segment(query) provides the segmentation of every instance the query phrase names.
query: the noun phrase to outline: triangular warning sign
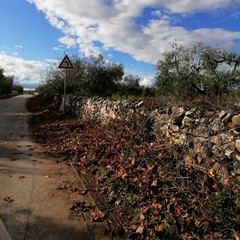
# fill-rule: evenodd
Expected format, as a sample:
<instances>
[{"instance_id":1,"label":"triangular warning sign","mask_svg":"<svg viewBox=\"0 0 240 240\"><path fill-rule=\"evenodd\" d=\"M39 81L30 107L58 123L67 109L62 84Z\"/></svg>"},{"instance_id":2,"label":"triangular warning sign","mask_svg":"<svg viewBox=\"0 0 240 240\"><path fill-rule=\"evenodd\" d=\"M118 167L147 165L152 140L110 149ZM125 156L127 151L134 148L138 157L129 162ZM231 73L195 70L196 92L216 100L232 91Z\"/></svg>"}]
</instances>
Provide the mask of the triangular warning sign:
<instances>
[{"instance_id":1,"label":"triangular warning sign","mask_svg":"<svg viewBox=\"0 0 240 240\"><path fill-rule=\"evenodd\" d=\"M73 64L72 63L67 55L65 55L65 56L59 65L58 68L74 68Z\"/></svg>"}]
</instances>

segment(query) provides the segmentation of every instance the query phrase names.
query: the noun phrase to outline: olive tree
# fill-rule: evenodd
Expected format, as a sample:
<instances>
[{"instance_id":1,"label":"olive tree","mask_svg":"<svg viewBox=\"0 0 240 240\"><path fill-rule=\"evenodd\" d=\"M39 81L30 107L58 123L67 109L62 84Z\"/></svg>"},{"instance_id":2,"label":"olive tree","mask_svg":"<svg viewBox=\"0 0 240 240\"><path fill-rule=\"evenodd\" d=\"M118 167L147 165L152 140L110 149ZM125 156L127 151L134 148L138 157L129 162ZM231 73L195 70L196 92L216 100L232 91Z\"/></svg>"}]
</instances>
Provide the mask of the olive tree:
<instances>
[{"instance_id":1,"label":"olive tree","mask_svg":"<svg viewBox=\"0 0 240 240\"><path fill-rule=\"evenodd\" d=\"M156 86L161 94L169 95L169 94L184 98L184 97L188 96L194 97L198 95L219 96L229 91L233 87L238 85L240 80L239 75L240 57L234 53L219 49L206 46L201 42L193 44L189 49L181 45L174 43L170 51L165 51L156 66L157 71L156 78Z\"/></svg>"},{"instance_id":2,"label":"olive tree","mask_svg":"<svg viewBox=\"0 0 240 240\"><path fill-rule=\"evenodd\" d=\"M100 55L96 58L97 57L91 57L87 63L86 68L84 74L84 82L85 88L88 92L90 95L105 96L111 96L111 94L117 90L118 83L120 82L124 74L124 70L122 65L120 64L110 62L105 60L102 55Z\"/></svg>"},{"instance_id":3,"label":"olive tree","mask_svg":"<svg viewBox=\"0 0 240 240\"><path fill-rule=\"evenodd\" d=\"M122 81L120 82L119 87L120 96L123 97L121 96L125 95L127 99L129 95L138 96L142 95L143 89L140 85L140 77L136 75L129 74L125 76L124 76Z\"/></svg>"}]
</instances>

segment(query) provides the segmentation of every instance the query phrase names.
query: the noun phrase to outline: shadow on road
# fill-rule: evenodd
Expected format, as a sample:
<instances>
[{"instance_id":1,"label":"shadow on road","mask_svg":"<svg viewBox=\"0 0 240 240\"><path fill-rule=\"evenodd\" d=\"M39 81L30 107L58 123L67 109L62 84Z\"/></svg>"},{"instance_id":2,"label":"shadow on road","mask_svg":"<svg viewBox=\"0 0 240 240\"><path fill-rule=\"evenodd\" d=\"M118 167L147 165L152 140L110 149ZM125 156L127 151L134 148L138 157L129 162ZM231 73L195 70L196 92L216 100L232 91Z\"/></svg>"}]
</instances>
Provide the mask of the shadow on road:
<instances>
[{"instance_id":1,"label":"shadow on road","mask_svg":"<svg viewBox=\"0 0 240 240\"><path fill-rule=\"evenodd\" d=\"M0 216L3 222L8 222L6 227L9 232L11 236L13 240L72 240L90 240L92 239L88 232L86 226L85 228L80 226L76 230L76 227L71 226L71 224L61 224L56 224L55 219L43 217L37 215L31 210L27 208L15 208L11 215L0 214ZM19 216L24 216L31 217L24 228L23 228L21 219L18 219ZM55 216L56 219L59 216ZM10 233L14 233L14 237L12 234ZM21 237L24 236L24 238Z\"/></svg>"}]
</instances>

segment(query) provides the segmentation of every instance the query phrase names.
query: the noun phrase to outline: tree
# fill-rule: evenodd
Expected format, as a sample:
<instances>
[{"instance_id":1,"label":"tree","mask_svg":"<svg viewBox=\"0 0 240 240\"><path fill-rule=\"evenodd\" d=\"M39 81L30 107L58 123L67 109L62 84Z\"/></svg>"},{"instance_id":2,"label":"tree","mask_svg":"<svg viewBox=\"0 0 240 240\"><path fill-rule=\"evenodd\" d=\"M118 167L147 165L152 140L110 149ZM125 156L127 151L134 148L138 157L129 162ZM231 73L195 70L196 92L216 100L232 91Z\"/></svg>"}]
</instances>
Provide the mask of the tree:
<instances>
[{"instance_id":1,"label":"tree","mask_svg":"<svg viewBox=\"0 0 240 240\"><path fill-rule=\"evenodd\" d=\"M130 74L129 74L125 76L124 77L122 81L119 86L120 94L121 96L125 95L127 99L129 95L138 96L142 95L143 89L140 85L140 77L136 75L135 76Z\"/></svg>"},{"instance_id":2,"label":"tree","mask_svg":"<svg viewBox=\"0 0 240 240\"><path fill-rule=\"evenodd\" d=\"M24 90L23 86L19 85L13 85L12 90L12 91L16 91L17 93L22 94Z\"/></svg>"},{"instance_id":3,"label":"tree","mask_svg":"<svg viewBox=\"0 0 240 240\"><path fill-rule=\"evenodd\" d=\"M156 91L154 87L151 87L145 86L143 90L143 96L146 97L155 97L155 93Z\"/></svg>"},{"instance_id":4,"label":"tree","mask_svg":"<svg viewBox=\"0 0 240 240\"><path fill-rule=\"evenodd\" d=\"M84 75L85 85L85 87L88 91L90 95L95 96L95 95L100 96L109 96L114 92L117 90L117 84L120 80L121 82L122 77L124 74L124 70L122 65L120 64L110 62L105 60L101 54L97 58L93 57L90 58L87 64Z\"/></svg>"},{"instance_id":5,"label":"tree","mask_svg":"<svg viewBox=\"0 0 240 240\"><path fill-rule=\"evenodd\" d=\"M156 65L157 72L156 77L156 86L161 94L169 95L173 94L181 98L190 97L194 97L198 95L219 96L227 92L235 85L239 84L239 73L240 57L233 53L216 48L208 47L199 42L194 44L190 48L186 48L183 46L176 43L172 44L172 48L170 51L166 51Z\"/></svg>"},{"instance_id":6,"label":"tree","mask_svg":"<svg viewBox=\"0 0 240 240\"><path fill-rule=\"evenodd\" d=\"M122 64L113 63L109 62L103 58L100 54L98 57L82 58L76 57L71 57L74 68L68 71L67 72L67 77L66 88L68 94L73 93L90 96L108 96L116 90L117 83L121 80L124 73ZM58 68L57 64L52 64L49 68L48 72L44 77L44 84L37 89L46 94L47 92L49 96L59 95L63 93L63 86L65 75L65 71Z\"/></svg>"},{"instance_id":7,"label":"tree","mask_svg":"<svg viewBox=\"0 0 240 240\"><path fill-rule=\"evenodd\" d=\"M225 93L226 93L235 86L239 86L240 80L240 57L234 53L219 49L207 47L202 56L205 73L208 77L208 81L204 84L209 93L216 96L220 96Z\"/></svg>"},{"instance_id":8,"label":"tree","mask_svg":"<svg viewBox=\"0 0 240 240\"><path fill-rule=\"evenodd\" d=\"M4 75L4 71L1 67L0 69L0 95L7 95L11 94L13 85L13 78L15 77L11 76L6 76Z\"/></svg>"}]
</instances>

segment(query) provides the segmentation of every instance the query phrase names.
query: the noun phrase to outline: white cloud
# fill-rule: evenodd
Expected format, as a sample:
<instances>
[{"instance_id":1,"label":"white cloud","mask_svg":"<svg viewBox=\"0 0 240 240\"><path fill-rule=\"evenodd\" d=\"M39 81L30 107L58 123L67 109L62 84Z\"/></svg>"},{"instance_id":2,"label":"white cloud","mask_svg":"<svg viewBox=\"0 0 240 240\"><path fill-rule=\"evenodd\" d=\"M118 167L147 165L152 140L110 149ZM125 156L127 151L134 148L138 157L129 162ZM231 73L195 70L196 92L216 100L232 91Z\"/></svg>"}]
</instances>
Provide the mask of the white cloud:
<instances>
[{"instance_id":1,"label":"white cloud","mask_svg":"<svg viewBox=\"0 0 240 240\"><path fill-rule=\"evenodd\" d=\"M15 44L17 45L13 46L16 48L23 48L23 46Z\"/></svg>"},{"instance_id":2,"label":"white cloud","mask_svg":"<svg viewBox=\"0 0 240 240\"><path fill-rule=\"evenodd\" d=\"M65 45L69 48L75 45L76 43L75 39L72 37L68 35L65 36L58 39L59 42Z\"/></svg>"},{"instance_id":3,"label":"white cloud","mask_svg":"<svg viewBox=\"0 0 240 240\"><path fill-rule=\"evenodd\" d=\"M4 74L7 75L14 76L14 81L18 83L20 83L24 86L30 86L28 85L34 86L38 86L41 82L41 73L43 73L49 65L47 62L33 61L29 60L25 60L19 57L14 56L10 56L5 53L1 52L0 55L0 62L1 66L0 67L4 69Z\"/></svg>"},{"instance_id":4,"label":"white cloud","mask_svg":"<svg viewBox=\"0 0 240 240\"><path fill-rule=\"evenodd\" d=\"M58 47L53 47L52 50L55 51L60 51L60 48Z\"/></svg>"},{"instance_id":5,"label":"white cloud","mask_svg":"<svg viewBox=\"0 0 240 240\"><path fill-rule=\"evenodd\" d=\"M145 77L140 81L140 85L145 86L152 86L154 83L154 77Z\"/></svg>"},{"instance_id":6,"label":"white cloud","mask_svg":"<svg viewBox=\"0 0 240 240\"><path fill-rule=\"evenodd\" d=\"M236 2L233 0L210 0L212 1L206 0L200 0L196 1L192 0L180 0L182 1L176 0L170 0L166 1L162 0L162 2L165 2L165 7L175 13L179 13L188 12L205 10L214 9L218 9L222 7L224 7L230 4Z\"/></svg>"},{"instance_id":7,"label":"white cloud","mask_svg":"<svg viewBox=\"0 0 240 240\"><path fill-rule=\"evenodd\" d=\"M59 29L64 33L64 37L60 38L59 41L69 47L73 46L77 43L81 52L87 55L100 53L102 49L96 47L94 43L98 40L102 45L103 49L113 49L131 54L137 60L149 62L155 64L163 52L170 47L170 43L174 42L176 39L181 43L188 45L195 41L202 41L208 44L217 44L220 46L234 46L236 39L240 40L240 31L234 32L222 29L198 29L190 31L182 27L177 27L172 25L173 17L172 13L191 14L196 11L205 11L214 10L236 4L239 4L239 0L200 0L196 1L190 0L129 0L113 0L109 1L103 0L93 0L89 1L81 0L26 0L29 2L35 4L38 9L44 12L50 24ZM157 20L149 21L148 25L143 26L136 23L135 19L140 16L146 7L153 7L155 10L155 16L159 16Z\"/></svg>"},{"instance_id":8,"label":"white cloud","mask_svg":"<svg viewBox=\"0 0 240 240\"><path fill-rule=\"evenodd\" d=\"M20 54L17 52L13 52L12 55L14 56L18 56Z\"/></svg>"}]
</instances>

